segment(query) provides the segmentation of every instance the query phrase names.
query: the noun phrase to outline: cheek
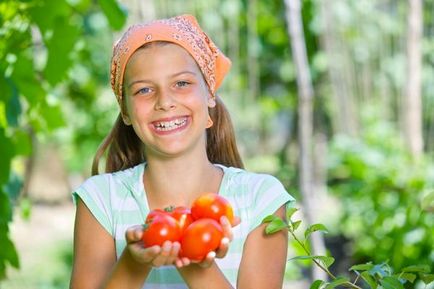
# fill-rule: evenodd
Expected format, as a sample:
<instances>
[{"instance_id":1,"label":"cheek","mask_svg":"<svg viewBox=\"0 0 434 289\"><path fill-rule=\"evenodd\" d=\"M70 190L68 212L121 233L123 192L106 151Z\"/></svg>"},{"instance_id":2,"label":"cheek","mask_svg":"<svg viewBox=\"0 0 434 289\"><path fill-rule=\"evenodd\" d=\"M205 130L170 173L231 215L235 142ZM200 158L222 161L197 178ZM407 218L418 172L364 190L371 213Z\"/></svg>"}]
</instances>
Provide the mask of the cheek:
<instances>
[{"instance_id":1,"label":"cheek","mask_svg":"<svg viewBox=\"0 0 434 289\"><path fill-rule=\"evenodd\" d=\"M195 97L190 98L188 101L189 101L191 105L194 105L198 107L202 107L205 109L209 108L208 107L208 98L209 94L205 87L203 86L197 86L197 87L192 93Z\"/></svg>"},{"instance_id":2,"label":"cheek","mask_svg":"<svg viewBox=\"0 0 434 289\"><path fill-rule=\"evenodd\" d=\"M128 114L130 117L132 122L136 121L134 120L142 119L148 115L151 106L149 104L141 103L144 101L142 101L138 98L134 99L130 99L127 103L126 107Z\"/></svg>"}]
</instances>

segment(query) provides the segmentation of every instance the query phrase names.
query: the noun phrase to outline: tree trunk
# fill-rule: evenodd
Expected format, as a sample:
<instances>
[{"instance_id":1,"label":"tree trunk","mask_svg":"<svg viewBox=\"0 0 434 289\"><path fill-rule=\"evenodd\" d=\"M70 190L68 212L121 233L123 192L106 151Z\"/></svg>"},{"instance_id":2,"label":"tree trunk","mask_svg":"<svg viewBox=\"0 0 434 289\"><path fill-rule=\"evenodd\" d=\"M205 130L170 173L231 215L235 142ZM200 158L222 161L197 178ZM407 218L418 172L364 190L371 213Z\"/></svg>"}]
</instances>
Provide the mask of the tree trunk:
<instances>
[{"instance_id":1,"label":"tree trunk","mask_svg":"<svg viewBox=\"0 0 434 289\"><path fill-rule=\"evenodd\" d=\"M327 0L320 1L320 11L323 23L324 31L320 39L321 43L329 61L328 74L330 78L332 93L334 100L334 107L332 115L334 115L333 122L333 126L336 131L351 136L357 136L357 115L355 107L355 89L351 86L354 74L350 64L351 60L345 44L336 32L333 11L333 1Z\"/></svg>"},{"instance_id":2,"label":"tree trunk","mask_svg":"<svg viewBox=\"0 0 434 289\"><path fill-rule=\"evenodd\" d=\"M288 24L290 42L291 42L292 57L296 68L298 92L299 97L298 102L298 113L299 119L298 123L299 153L299 185L303 200L304 213L308 224L313 224L315 221L315 215L314 204L315 196L313 190L313 182L312 178L313 172L312 150L313 128L313 88L310 75L306 49L301 14L301 5L300 0L285 0L285 10L286 20ZM323 255L325 252L325 247L323 237L319 231L311 235L312 251L312 255ZM314 266L312 273L313 279L326 279L326 274Z\"/></svg>"},{"instance_id":3,"label":"tree trunk","mask_svg":"<svg viewBox=\"0 0 434 289\"><path fill-rule=\"evenodd\" d=\"M407 20L407 80L405 88L403 106L403 112L404 136L409 150L415 159L417 159L422 155L423 151L422 120L421 80L422 64L422 58L421 45L423 25L422 5L422 0L408 0L409 6Z\"/></svg>"},{"instance_id":4,"label":"tree trunk","mask_svg":"<svg viewBox=\"0 0 434 289\"><path fill-rule=\"evenodd\" d=\"M256 0L249 0L247 6L247 32L248 44L247 48L248 58L247 64L248 68L248 99L255 100L259 96L260 86L259 73L258 48L257 23L257 5Z\"/></svg>"},{"instance_id":5,"label":"tree trunk","mask_svg":"<svg viewBox=\"0 0 434 289\"><path fill-rule=\"evenodd\" d=\"M240 50L240 24L239 20L240 16L240 7L238 7L239 4L233 4L234 6L228 13L228 28L227 41L228 55L232 62L232 66L231 68L233 77L235 77L237 81L230 81L228 84L232 86L229 89L233 95L239 96L243 95L243 91L240 86L240 65L241 61ZM242 105L243 103L242 97L237 97Z\"/></svg>"}]
</instances>

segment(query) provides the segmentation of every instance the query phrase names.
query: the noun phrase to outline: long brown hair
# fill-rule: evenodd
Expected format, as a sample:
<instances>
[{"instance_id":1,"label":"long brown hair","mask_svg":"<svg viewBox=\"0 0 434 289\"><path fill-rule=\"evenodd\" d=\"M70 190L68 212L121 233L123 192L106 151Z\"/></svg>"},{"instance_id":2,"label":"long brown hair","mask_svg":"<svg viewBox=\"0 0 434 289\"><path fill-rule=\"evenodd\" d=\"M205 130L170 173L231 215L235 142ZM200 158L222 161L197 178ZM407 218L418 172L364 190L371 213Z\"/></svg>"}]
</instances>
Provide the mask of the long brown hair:
<instances>
[{"instance_id":1,"label":"long brown hair","mask_svg":"<svg viewBox=\"0 0 434 289\"><path fill-rule=\"evenodd\" d=\"M100 145L94 157L92 167L92 175L99 174L99 164L102 157L108 149L105 166L105 172L113 172L129 168L146 161L146 157L144 154L144 145L134 131L132 125L125 125L120 114L119 115L112 129ZM216 163L228 166L243 168L243 164L237 148L234 130L229 113L220 98L216 95L216 106L210 109L210 116L214 124L206 130L207 138L207 145L206 149L208 157L211 163Z\"/></svg>"}]
</instances>

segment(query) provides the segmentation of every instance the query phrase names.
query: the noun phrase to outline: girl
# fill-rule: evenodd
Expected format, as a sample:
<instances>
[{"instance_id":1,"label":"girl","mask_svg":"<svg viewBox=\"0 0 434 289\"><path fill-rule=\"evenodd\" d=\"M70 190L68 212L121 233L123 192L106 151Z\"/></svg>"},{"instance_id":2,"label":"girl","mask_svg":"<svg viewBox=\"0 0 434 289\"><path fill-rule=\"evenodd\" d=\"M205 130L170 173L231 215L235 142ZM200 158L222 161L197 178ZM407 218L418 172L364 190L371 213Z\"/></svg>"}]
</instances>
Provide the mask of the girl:
<instances>
[{"instance_id":1,"label":"girl","mask_svg":"<svg viewBox=\"0 0 434 289\"><path fill-rule=\"evenodd\" d=\"M262 219L270 213L285 218L285 205L293 200L278 180L269 175L251 173L244 170L236 145L232 126L227 110L216 93L230 67L230 62L201 29L193 16L184 15L130 27L114 47L111 71L111 84L120 107L120 114L113 128L96 153L93 166L93 175L72 194L77 206L74 237L74 262L70 288L84 289L111 288L281 288L287 255L287 231L265 236ZM234 227L223 217L221 221L225 236L216 252L210 252L202 262L195 262L178 256L180 243L167 241L163 245L144 248L141 241L142 231L141 226L150 210L174 205L190 207L194 199L207 192L215 192L227 198L239 218ZM106 173L98 175L99 159L107 149Z\"/></svg>"}]
</instances>

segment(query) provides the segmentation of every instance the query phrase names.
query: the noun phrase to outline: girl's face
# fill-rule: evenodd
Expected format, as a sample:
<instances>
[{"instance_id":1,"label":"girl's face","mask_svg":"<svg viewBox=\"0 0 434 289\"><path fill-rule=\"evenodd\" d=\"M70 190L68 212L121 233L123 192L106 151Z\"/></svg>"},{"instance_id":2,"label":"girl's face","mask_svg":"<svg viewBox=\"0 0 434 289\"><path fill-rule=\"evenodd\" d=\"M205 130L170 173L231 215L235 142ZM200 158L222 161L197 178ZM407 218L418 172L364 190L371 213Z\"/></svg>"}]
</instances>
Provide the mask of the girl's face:
<instances>
[{"instance_id":1,"label":"girl's face","mask_svg":"<svg viewBox=\"0 0 434 289\"><path fill-rule=\"evenodd\" d=\"M126 67L124 80L125 110L124 121L131 124L139 138L144 142L146 149L145 153L148 159L152 155L163 157L169 157L179 155L184 152L196 149L201 150L205 149L206 136L205 131L208 125L208 107L215 107L215 102L210 93L199 68L195 61L186 50L175 44L165 43L163 44L154 44L136 51L130 59Z\"/></svg>"}]
</instances>

